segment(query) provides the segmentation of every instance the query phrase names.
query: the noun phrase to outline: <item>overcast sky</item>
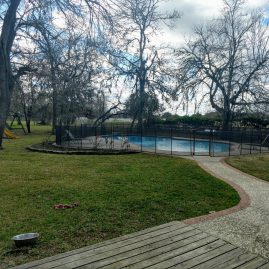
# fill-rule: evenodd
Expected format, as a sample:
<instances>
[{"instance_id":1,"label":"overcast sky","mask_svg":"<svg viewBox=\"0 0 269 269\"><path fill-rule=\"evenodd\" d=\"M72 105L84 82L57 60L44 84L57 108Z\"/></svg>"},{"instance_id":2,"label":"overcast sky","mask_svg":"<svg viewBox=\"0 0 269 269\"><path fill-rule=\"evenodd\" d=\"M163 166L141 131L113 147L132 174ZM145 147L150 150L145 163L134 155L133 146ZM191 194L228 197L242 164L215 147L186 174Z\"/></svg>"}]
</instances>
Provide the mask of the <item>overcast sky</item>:
<instances>
[{"instance_id":1,"label":"overcast sky","mask_svg":"<svg viewBox=\"0 0 269 269\"><path fill-rule=\"evenodd\" d=\"M165 34L170 42L178 45L184 43L184 36L188 36L191 33L193 26L201 23L205 22L210 19L218 16L222 8L223 4L223 0L171 0L163 5L163 9L171 10L175 9L179 10L182 14L182 18L178 22L176 28L172 31L165 30ZM269 0L246 0L247 5L251 8L263 8L269 5Z\"/></svg>"},{"instance_id":2,"label":"overcast sky","mask_svg":"<svg viewBox=\"0 0 269 269\"><path fill-rule=\"evenodd\" d=\"M223 6L223 0L170 0L163 4L162 9L165 10L170 10L177 9L182 13L182 17L178 21L176 27L172 31L165 29L159 40L155 40L158 42L163 41L167 41L177 47L183 45L185 40L191 35L193 27L216 17L219 16ZM259 9L268 8L269 4L269 0L245 0L247 5L251 9L257 8ZM169 112L181 114L182 115L186 113L186 109L184 112L181 107L177 109L176 108L179 104L175 103L169 106L165 104L165 107ZM204 101L203 105L200 107L199 112L204 113L212 111L211 104L210 106L209 102ZM189 114L194 113L194 104L189 104Z\"/></svg>"}]
</instances>

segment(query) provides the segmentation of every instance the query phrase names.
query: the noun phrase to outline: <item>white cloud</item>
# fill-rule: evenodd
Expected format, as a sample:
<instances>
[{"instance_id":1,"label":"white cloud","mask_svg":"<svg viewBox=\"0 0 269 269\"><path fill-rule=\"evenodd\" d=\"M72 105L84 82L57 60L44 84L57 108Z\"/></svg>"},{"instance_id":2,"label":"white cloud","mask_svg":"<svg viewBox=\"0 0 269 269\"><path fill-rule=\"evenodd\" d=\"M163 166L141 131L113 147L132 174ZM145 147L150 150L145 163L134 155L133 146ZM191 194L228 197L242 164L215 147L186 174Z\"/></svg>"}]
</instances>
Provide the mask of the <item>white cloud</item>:
<instances>
[{"instance_id":1,"label":"white cloud","mask_svg":"<svg viewBox=\"0 0 269 269\"><path fill-rule=\"evenodd\" d=\"M223 0L171 0L166 2L161 5L161 9L165 11L170 11L174 9L179 10L182 14L182 18L178 20L176 27L172 30L165 29L164 31L165 39L162 34L162 40L168 40L173 44L178 46L184 44L184 37L190 35L194 26L205 22L219 15L221 11L223 4ZM246 3L247 7L252 8L263 8L268 6L268 0L247 0Z\"/></svg>"},{"instance_id":2,"label":"white cloud","mask_svg":"<svg viewBox=\"0 0 269 269\"><path fill-rule=\"evenodd\" d=\"M264 6L268 5L268 1L266 0L251 0L247 1L248 6L252 8L257 8L266 7Z\"/></svg>"},{"instance_id":3,"label":"white cloud","mask_svg":"<svg viewBox=\"0 0 269 269\"><path fill-rule=\"evenodd\" d=\"M161 9L165 11L170 11L176 9L182 12L182 18L178 20L178 22L174 30L165 29L160 38L156 39L156 42L163 42L163 40L167 41L173 45L178 46L176 47L183 45L185 40L191 35L193 27L200 24L204 23L220 15L221 10L223 6L223 0L170 0L162 5ZM247 8L253 9L258 8L264 8L269 6L268 0L246 0L246 4ZM182 105L179 109L175 110L178 104L175 103L171 106L166 106L167 110L174 113L184 114L187 112L182 110ZM203 113L210 111L211 107L207 100L204 100L201 107L200 107L199 111ZM194 102L189 104L189 115L195 112L194 108L195 108Z\"/></svg>"}]
</instances>

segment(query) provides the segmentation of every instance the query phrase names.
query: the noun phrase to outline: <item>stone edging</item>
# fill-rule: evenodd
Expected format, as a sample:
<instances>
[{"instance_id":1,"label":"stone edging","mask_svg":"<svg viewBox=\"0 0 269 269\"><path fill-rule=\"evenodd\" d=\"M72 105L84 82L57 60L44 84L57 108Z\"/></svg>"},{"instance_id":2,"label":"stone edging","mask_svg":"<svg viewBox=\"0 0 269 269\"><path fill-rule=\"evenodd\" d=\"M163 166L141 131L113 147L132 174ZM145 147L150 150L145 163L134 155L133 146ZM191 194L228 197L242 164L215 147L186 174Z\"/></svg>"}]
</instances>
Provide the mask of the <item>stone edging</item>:
<instances>
[{"instance_id":1,"label":"stone edging","mask_svg":"<svg viewBox=\"0 0 269 269\"><path fill-rule=\"evenodd\" d=\"M243 188L236 184L232 182L231 181L217 175L202 164L199 162L197 162L200 167L207 172L217 178L222 180L228 184L235 189L238 193L240 197L240 201L236 206L214 213L206 215L196 217L185 220L183 220L184 223L192 225L192 224L196 224L202 222L212 220L219 217L225 216L230 214L244 209L250 206L251 202L249 195L243 190ZM227 167L232 168L226 163L224 157L221 161L221 163L226 165Z\"/></svg>"},{"instance_id":2,"label":"stone edging","mask_svg":"<svg viewBox=\"0 0 269 269\"><path fill-rule=\"evenodd\" d=\"M30 146L26 147L26 149L34 152L44 153L55 154L75 155L116 155L135 154L140 152L134 151L100 151L86 150L80 151L82 150L70 150L66 151L58 149L55 149L39 148L33 145L34 146Z\"/></svg>"}]
</instances>

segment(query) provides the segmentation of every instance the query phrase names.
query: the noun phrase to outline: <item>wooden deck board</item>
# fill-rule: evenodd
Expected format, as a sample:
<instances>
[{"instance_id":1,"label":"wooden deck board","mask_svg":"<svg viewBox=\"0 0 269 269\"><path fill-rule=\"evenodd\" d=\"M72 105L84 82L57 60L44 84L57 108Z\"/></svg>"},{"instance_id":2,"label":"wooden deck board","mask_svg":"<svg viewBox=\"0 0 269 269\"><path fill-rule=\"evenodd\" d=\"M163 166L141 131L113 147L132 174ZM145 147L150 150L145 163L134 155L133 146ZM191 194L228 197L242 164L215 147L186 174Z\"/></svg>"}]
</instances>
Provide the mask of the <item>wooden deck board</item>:
<instances>
[{"instance_id":1,"label":"wooden deck board","mask_svg":"<svg viewBox=\"0 0 269 269\"><path fill-rule=\"evenodd\" d=\"M135 250L139 249L139 252L141 252L141 248L151 248L152 244L166 239L171 240L177 235L193 230L191 227L184 227L178 230L174 230L171 232L167 232L161 231L162 233L157 234L156 232L145 235L141 238L130 239L125 241L125 244L119 245L120 242L113 245L107 247L99 248L97 251L93 250L89 252L85 252L79 255L75 255L68 257L57 262L52 262L48 265L54 267L58 264L60 266L56 268L74 268L92 263L112 257L114 260L116 255L122 254L126 255L126 252ZM42 267L35 267L38 268L44 268Z\"/></svg>"},{"instance_id":2,"label":"wooden deck board","mask_svg":"<svg viewBox=\"0 0 269 269\"><path fill-rule=\"evenodd\" d=\"M168 258L161 262L156 264L149 267L147 268L154 269L163 269L167 268L174 267L179 264L189 260L191 259L195 259L196 257L208 252L213 249L224 245L225 243L221 240L218 240L218 239L211 242L209 240L204 242L206 243L201 246L197 247L197 246L193 249L185 253L178 255L178 251L175 251L173 256L169 253L166 254Z\"/></svg>"},{"instance_id":3,"label":"wooden deck board","mask_svg":"<svg viewBox=\"0 0 269 269\"><path fill-rule=\"evenodd\" d=\"M152 258L145 259L133 265L127 267L132 269L136 268L153 267L159 264L161 264L161 266L164 266L164 263L169 260L172 259L178 255L185 254L204 246L209 244L210 243L218 241L216 238L209 236L206 237L200 240L195 241L190 244L187 245L180 248L177 248L170 251L166 251L159 255Z\"/></svg>"},{"instance_id":4,"label":"wooden deck board","mask_svg":"<svg viewBox=\"0 0 269 269\"><path fill-rule=\"evenodd\" d=\"M262 269L269 269L269 262L265 264L257 268Z\"/></svg>"},{"instance_id":5,"label":"wooden deck board","mask_svg":"<svg viewBox=\"0 0 269 269\"><path fill-rule=\"evenodd\" d=\"M245 269L260 268L260 266L265 265L267 264L268 267L268 260L267 262L266 260L259 257L258 257L253 260L249 262L238 267L236 268L239 269Z\"/></svg>"},{"instance_id":6,"label":"wooden deck board","mask_svg":"<svg viewBox=\"0 0 269 269\"><path fill-rule=\"evenodd\" d=\"M235 257L239 255L243 254L243 250L236 248L228 252L224 253L205 262L199 264L193 267L193 269L211 269L216 268L216 266L228 261L229 261Z\"/></svg>"},{"instance_id":7,"label":"wooden deck board","mask_svg":"<svg viewBox=\"0 0 269 269\"><path fill-rule=\"evenodd\" d=\"M47 263L52 261L59 260L63 258L67 257L87 251L95 249L115 243L139 236L155 231L164 229L168 227L175 226L179 227L179 222L175 221L168 223L158 226L157 226L137 232L123 236L109 240L93 245L74 250L57 255L46 258L32 262L29 264L21 265L17 267L12 268L14 269L18 269L16 268L23 269L34 268L35 266ZM181 223L180 227L185 227L186 225Z\"/></svg>"},{"instance_id":8,"label":"wooden deck board","mask_svg":"<svg viewBox=\"0 0 269 269\"><path fill-rule=\"evenodd\" d=\"M221 264L222 265L216 266L216 268L221 269L235 268L241 266L246 266L246 264L250 262L256 258L257 256L258 255L248 253L244 253L235 257L229 261ZM253 268L255 268L254 266Z\"/></svg>"},{"instance_id":9,"label":"wooden deck board","mask_svg":"<svg viewBox=\"0 0 269 269\"><path fill-rule=\"evenodd\" d=\"M133 269L147 268L154 269L177 268L183 269L188 268L199 269L222 268L226 269L231 268L251 269L262 268L269 268L269 261L255 255L246 252L226 242L183 223L179 222L173 222L162 225L100 243L37 261L27 264L15 267L13 269L54 269L88 268L93 269L97 268L110 269L126 268Z\"/></svg>"},{"instance_id":10,"label":"wooden deck board","mask_svg":"<svg viewBox=\"0 0 269 269\"><path fill-rule=\"evenodd\" d=\"M237 248L229 244L226 244L214 249L210 251L196 257L174 266L174 268L181 268L183 269L192 268L197 265L202 264L219 256L235 249Z\"/></svg>"},{"instance_id":11,"label":"wooden deck board","mask_svg":"<svg viewBox=\"0 0 269 269\"><path fill-rule=\"evenodd\" d=\"M174 249L183 248L188 245L196 241L203 239L207 237L208 236L202 233L198 233L198 234L191 236L186 235L188 234L184 234L189 237L183 238L183 237L179 240L167 245L162 244L160 247L151 249L148 251L137 255L132 257L127 256L127 255L121 260L112 263L106 266L102 267L103 269L122 268L128 266L130 267L132 265L138 266L137 263L141 262L141 261L156 257L166 252L174 250Z\"/></svg>"},{"instance_id":12,"label":"wooden deck board","mask_svg":"<svg viewBox=\"0 0 269 269\"><path fill-rule=\"evenodd\" d=\"M114 256L110 258L112 259L107 259L90 264L86 264L83 268L104 268L105 265L108 268L120 268L125 266L129 266L133 263L137 268L137 262L143 260L143 259L148 260L151 256L155 257L160 255L168 250L182 248L187 243L186 241L190 241L197 240L197 237L201 238L201 234L198 234L198 236L195 236L195 239L191 238L189 238L185 241L185 240L181 241L176 244L166 245L164 247L158 248L154 251L152 251L142 252L145 251L141 248L142 249L137 249L137 256L133 256L134 259L128 255L130 255L130 252L124 252L119 258L119 254ZM120 262L124 263L125 260L125 265L114 264L116 263L114 262ZM205 236L201 239L205 240Z\"/></svg>"}]
</instances>

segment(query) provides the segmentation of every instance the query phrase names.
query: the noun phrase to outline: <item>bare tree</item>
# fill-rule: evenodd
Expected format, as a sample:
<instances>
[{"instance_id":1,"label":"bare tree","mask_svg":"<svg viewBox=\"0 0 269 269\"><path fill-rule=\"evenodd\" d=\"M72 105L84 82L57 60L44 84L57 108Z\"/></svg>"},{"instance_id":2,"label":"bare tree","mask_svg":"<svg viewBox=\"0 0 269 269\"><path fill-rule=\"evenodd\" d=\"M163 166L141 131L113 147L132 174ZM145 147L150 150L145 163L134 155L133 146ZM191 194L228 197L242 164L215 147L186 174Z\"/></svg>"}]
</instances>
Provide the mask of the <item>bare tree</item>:
<instances>
[{"instance_id":1,"label":"bare tree","mask_svg":"<svg viewBox=\"0 0 269 269\"><path fill-rule=\"evenodd\" d=\"M205 26L196 27L193 38L186 44L185 48L179 50L180 66L180 77L182 89L194 92L205 90L208 95L212 107L222 115L223 121L223 129L226 130L230 129L234 111L242 108L249 104L268 101L268 82L267 78L269 57L268 30L264 23L262 11L246 10L243 0L224 0L224 7L219 18L213 20Z\"/></svg>"},{"instance_id":2,"label":"bare tree","mask_svg":"<svg viewBox=\"0 0 269 269\"><path fill-rule=\"evenodd\" d=\"M137 108L137 113L132 114L138 118L138 125L141 129L143 122L143 113L147 96L145 95L145 91L160 92L165 99L173 94L172 76L168 70L171 65L171 56L173 52L167 45L157 45L154 39L160 35L162 25L166 25L172 27L174 22L181 16L176 10L170 13L160 11L160 4L164 2L163 0L120 0L118 6L116 17L118 33L115 36L115 45L109 54L110 58L110 62L116 69L119 75L124 76L126 84L130 87L137 98L132 98L132 100L139 100Z\"/></svg>"},{"instance_id":3,"label":"bare tree","mask_svg":"<svg viewBox=\"0 0 269 269\"><path fill-rule=\"evenodd\" d=\"M59 89L58 94L60 98L59 103L59 113L58 122L66 124L71 124L75 122L76 117L88 115L90 111L93 111L94 96L96 95L96 88L95 81L99 74L98 68L99 56L96 50L95 43L90 37L81 35L77 30L69 32L68 38L65 42L64 49L65 53L62 55L58 70L57 71L57 75L59 79L58 87Z\"/></svg>"},{"instance_id":4,"label":"bare tree","mask_svg":"<svg viewBox=\"0 0 269 269\"><path fill-rule=\"evenodd\" d=\"M3 133L7 117L8 116L12 92L14 88L16 78L22 71L15 73L13 67L17 64L11 64L11 57L12 49L16 36L19 31L28 31L34 27L40 27L40 23L35 20L37 14L47 15L50 14L50 22L54 19L53 16L54 12L57 11L64 15L65 18L71 20L71 18L75 16L77 20L84 20L86 26L86 19L91 28L92 33L96 36L101 29L100 25L104 20L111 26L111 18L108 11L110 7L110 0L100 2L97 0L88 0L80 1L72 0L40 1L42 0L28 1L14 0L6 1L0 0L1 7L0 26L1 26L0 37L0 148L2 148L2 143ZM44 38L48 38L48 29L39 28ZM17 36L18 40L19 44L20 37Z\"/></svg>"},{"instance_id":5,"label":"bare tree","mask_svg":"<svg viewBox=\"0 0 269 269\"><path fill-rule=\"evenodd\" d=\"M11 63L10 58L12 46L15 38L16 32L16 13L18 8L21 1L19 0L12 0L8 8L5 16L3 22L0 38L0 148L2 148L2 142L3 134L7 117L9 112L10 103L11 99L12 91L13 90L15 81L12 72L11 67Z\"/></svg>"},{"instance_id":6,"label":"bare tree","mask_svg":"<svg viewBox=\"0 0 269 269\"><path fill-rule=\"evenodd\" d=\"M22 107L22 109L24 117L26 124L27 132L31 134L31 121L33 114L35 102L37 97L36 96L36 91L35 87L33 83L33 79L32 74L30 74L26 77L28 78L24 78L24 82L27 81L27 93L23 88L23 84L17 81L16 85L17 91L17 96L19 100ZM15 88L15 92L16 94L16 90Z\"/></svg>"}]
</instances>

